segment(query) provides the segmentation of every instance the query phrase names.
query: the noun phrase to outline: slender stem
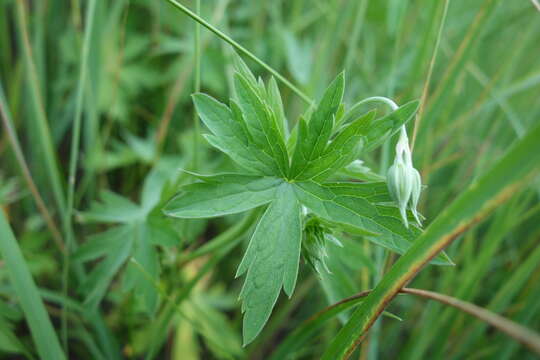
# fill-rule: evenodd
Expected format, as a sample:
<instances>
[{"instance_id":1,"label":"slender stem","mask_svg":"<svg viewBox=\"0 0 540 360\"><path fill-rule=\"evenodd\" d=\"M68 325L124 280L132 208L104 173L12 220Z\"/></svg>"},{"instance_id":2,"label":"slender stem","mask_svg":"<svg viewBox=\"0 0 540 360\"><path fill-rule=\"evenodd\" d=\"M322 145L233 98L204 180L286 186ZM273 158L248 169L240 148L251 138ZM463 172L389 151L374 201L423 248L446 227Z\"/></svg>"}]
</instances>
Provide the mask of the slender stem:
<instances>
[{"instance_id":1,"label":"slender stem","mask_svg":"<svg viewBox=\"0 0 540 360\"><path fill-rule=\"evenodd\" d=\"M175 0L167 0L167 1L190 17L215 34L220 38L228 43L240 52L261 66L269 72L286 86L290 89L309 105L314 104L313 100L275 70L244 47L196 14L185 6Z\"/></svg>"},{"instance_id":2,"label":"slender stem","mask_svg":"<svg viewBox=\"0 0 540 360\"><path fill-rule=\"evenodd\" d=\"M422 93L419 110L415 118L412 140L411 145L411 149L414 149L414 147L417 135L418 129L420 125L423 112L424 112L424 108L434 67L435 62L440 44L448 9L450 0L446 0L444 6L443 12L439 28L434 50L430 62L427 76Z\"/></svg>"},{"instance_id":3,"label":"slender stem","mask_svg":"<svg viewBox=\"0 0 540 360\"><path fill-rule=\"evenodd\" d=\"M24 179L36 203L38 209L42 215L52 235L55 242L61 251L61 253L65 251L63 240L59 230L52 216L48 210L40 193L32 177L30 170L26 161L18 139L4 94L2 85L0 81L0 114L9 140Z\"/></svg>"},{"instance_id":4,"label":"slender stem","mask_svg":"<svg viewBox=\"0 0 540 360\"><path fill-rule=\"evenodd\" d=\"M200 28L200 24L196 21L195 27L194 50L194 62L195 66L194 73L194 89L195 93L200 92L201 88L201 51ZM193 120L194 124L193 145L193 167L196 171L198 169L199 157L199 146L200 128L200 124L197 113L198 112L194 111ZM196 13L199 14L201 13L201 9L200 0L196 0Z\"/></svg>"},{"instance_id":5,"label":"slender stem","mask_svg":"<svg viewBox=\"0 0 540 360\"><path fill-rule=\"evenodd\" d=\"M67 295L69 284L69 256L74 244L72 224L72 220L77 164L79 153L80 135L81 129L82 115L83 95L85 87L88 57L90 46L90 42L93 26L93 21L96 4L96 0L91 0L88 4L86 19L84 38L82 46L81 60L81 64L77 89L74 121L73 125L70 154L67 201L64 223L64 229L66 236L66 242L67 248L64 257L63 280L63 289L64 295ZM63 306L61 317L62 340L65 352L68 353L68 334L66 310Z\"/></svg>"},{"instance_id":6,"label":"slender stem","mask_svg":"<svg viewBox=\"0 0 540 360\"><path fill-rule=\"evenodd\" d=\"M157 151L156 160L159 158L162 146L167 134L172 116L181 95L186 88L185 83L190 75L194 72L194 64L195 60L194 57L184 59L181 66L182 70L179 74L176 80L170 89L165 105L164 111L160 119L155 138ZM215 8L212 17L212 22L220 22L225 13L229 0L221 1ZM201 52L208 46L209 38L204 34L200 38Z\"/></svg>"},{"instance_id":7,"label":"slender stem","mask_svg":"<svg viewBox=\"0 0 540 360\"><path fill-rule=\"evenodd\" d=\"M540 335L533 331L515 322L474 304L443 294L426 290L414 288L401 288L398 293L415 295L421 297L437 301L441 303L455 308L475 317L480 320L485 322L524 345L534 352L540 355ZM346 298L322 310L307 321L313 321L319 318L323 314L341 305L351 303L370 294L373 290L366 290Z\"/></svg>"},{"instance_id":8,"label":"slender stem","mask_svg":"<svg viewBox=\"0 0 540 360\"><path fill-rule=\"evenodd\" d=\"M521 325L497 314L471 303L460 300L453 297L435 292L420 289L404 288L399 292L415 295L434 300L453 307L471 315L485 322L521 343L540 356L540 335Z\"/></svg>"}]
</instances>

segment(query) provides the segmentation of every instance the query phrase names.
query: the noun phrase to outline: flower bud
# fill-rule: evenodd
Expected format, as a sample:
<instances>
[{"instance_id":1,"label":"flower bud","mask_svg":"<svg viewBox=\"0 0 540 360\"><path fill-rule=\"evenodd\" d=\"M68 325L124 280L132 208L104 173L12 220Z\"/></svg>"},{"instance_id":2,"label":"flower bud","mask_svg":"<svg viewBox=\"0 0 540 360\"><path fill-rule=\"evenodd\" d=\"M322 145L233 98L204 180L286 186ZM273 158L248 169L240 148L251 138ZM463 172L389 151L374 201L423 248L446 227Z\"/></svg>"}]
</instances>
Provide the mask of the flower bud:
<instances>
[{"instance_id":1,"label":"flower bud","mask_svg":"<svg viewBox=\"0 0 540 360\"><path fill-rule=\"evenodd\" d=\"M302 242L302 254L306 262L320 275L322 270L330 274L332 274L326 263L326 258L328 257L327 246L327 242L331 242L341 247L342 245L337 239L328 232L329 230L316 218L312 217L307 220L304 229L305 236Z\"/></svg>"},{"instance_id":2,"label":"flower bud","mask_svg":"<svg viewBox=\"0 0 540 360\"><path fill-rule=\"evenodd\" d=\"M421 226L419 215L417 209L418 202L422 188L420 174L413 166L412 161L412 156L405 127L402 125L400 136L395 148L396 153L393 165L389 169L387 175L387 183L390 194L397 203L399 208L402 219L406 227L408 227L407 213L406 212L408 205L411 210L417 223Z\"/></svg>"},{"instance_id":3,"label":"flower bud","mask_svg":"<svg viewBox=\"0 0 540 360\"><path fill-rule=\"evenodd\" d=\"M389 169L387 175L387 185L390 193L393 198L398 204L402 219L406 227L408 227L408 222L406 214L407 205L411 197L413 186L413 177L411 176L410 169L406 164L401 161L396 161Z\"/></svg>"}]
</instances>

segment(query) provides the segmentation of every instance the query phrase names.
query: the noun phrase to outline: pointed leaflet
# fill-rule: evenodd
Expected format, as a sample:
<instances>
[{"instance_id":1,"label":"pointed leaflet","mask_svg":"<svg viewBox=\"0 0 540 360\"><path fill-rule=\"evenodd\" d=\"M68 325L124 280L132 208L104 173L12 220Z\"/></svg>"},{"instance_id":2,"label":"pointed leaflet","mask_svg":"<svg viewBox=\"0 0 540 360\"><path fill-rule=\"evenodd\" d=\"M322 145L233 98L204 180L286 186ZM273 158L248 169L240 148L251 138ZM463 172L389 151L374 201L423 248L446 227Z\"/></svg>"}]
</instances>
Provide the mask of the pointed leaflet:
<instances>
[{"instance_id":1,"label":"pointed leaflet","mask_svg":"<svg viewBox=\"0 0 540 360\"><path fill-rule=\"evenodd\" d=\"M308 167L313 160L321 156L331 135L334 124L334 118L337 111L342 100L344 89L344 74L340 73L336 78L329 86L326 90L324 95L317 108L312 115L310 120L305 128L300 127L292 160L290 176L294 178L301 176L302 172Z\"/></svg>"},{"instance_id":2,"label":"pointed leaflet","mask_svg":"<svg viewBox=\"0 0 540 360\"><path fill-rule=\"evenodd\" d=\"M279 169L276 164L274 159L257 148L251 142L241 115L234 111L235 107L232 103L233 112L224 104L207 95L198 93L192 96L194 104L201 119L215 136L209 135L205 135L205 137L211 145L225 153L234 160L237 164L250 171L263 175L271 175L279 173Z\"/></svg>"},{"instance_id":3,"label":"pointed leaflet","mask_svg":"<svg viewBox=\"0 0 540 360\"><path fill-rule=\"evenodd\" d=\"M365 142L365 136L367 135L369 127L375 115L375 111L371 111L345 126L328 145L322 154L317 158L312 161L309 165L300 175L296 177L296 180L307 180L312 179L318 182L322 181L356 159Z\"/></svg>"},{"instance_id":4,"label":"pointed leaflet","mask_svg":"<svg viewBox=\"0 0 540 360\"><path fill-rule=\"evenodd\" d=\"M291 296L295 286L298 270L301 239L301 210L291 185L284 182L277 191L276 198L269 206L256 228L244 257L237 271L237 277L248 272L240 296L243 301L242 308L244 313L243 326L244 344L250 343L262 329L269 317L282 287L287 295Z\"/></svg>"},{"instance_id":5,"label":"pointed leaflet","mask_svg":"<svg viewBox=\"0 0 540 360\"><path fill-rule=\"evenodd\" d=\"M257 81L255 77L249 68L237 53L233 53L233 62L235 71L242 75L249 83L252 87L257 88Z\"/></svg>"},{"instance_id":6,"label":"pointed leaflet","mask_svg":"<svg viewBox=\"0 0 540 360\"><path fill-rule=\"evenodd\" d=\"M263 93L264 88L258 91L250 83L247 79L237 72L234 76L234 85L240 107L250 135L257 147L275 160L276 164L280 171L280 175L284 177L288 174L289 161L286 146L279 130L276 117L272 110L264 101L260 94Z\"/></svg>"},{"instance_id":7,"label":"pointed leaflet","mask_svg":"<svg viewBox=\"0 0 540 360\"><path fill-rule=\"evenodd\" d=\"M401 222L394 212L395 208L376 205L368 201L368 197L362 191L369 191L370 184L361 184L365 189L359 192L360 187L352 184L348 187L343 184L335 185L321 185L314 182L295 183L294 190L300 202L320 217L345 226L356 228L362 231L366 231L375 234L366 237L371 241L397 253L402 254L409 248L411 244L419 235L421 231L414 227L406 228ZM433 264L448 265L452 262L446 257L442 255L432 261ZM379 183L375 187L381 191Z\"/></svg>"},{"instance_id":8,"label":"pointed leaflet","mask_svg":"<svg viewBox=\"0 0 540 360\"><path fill-rule=\"evenodd\" d=\"M272 76L268 83L268 101L271 108L277 120L278 128L283 138L287 139L289 134L288 125L284 110L280 92L276 80Z\"/></svg>"},{"instance_id":9,"label":"pointed leaflet","mask_svg":"<svg viewBox=\"0 0 540 360\"><path fill-rule=\"evenodd\" d=\"M221 216L241 212L266 204L274 199L277 187L284 182L280 179L271 177L260 177L244 175L229 174L228 176L221 176L222 182L212 182L196 183L185 186L181 188L181 193L175 197L167 204L163 210L166 215L181 218L203 218Z\"/></svg>"}]
</instances>

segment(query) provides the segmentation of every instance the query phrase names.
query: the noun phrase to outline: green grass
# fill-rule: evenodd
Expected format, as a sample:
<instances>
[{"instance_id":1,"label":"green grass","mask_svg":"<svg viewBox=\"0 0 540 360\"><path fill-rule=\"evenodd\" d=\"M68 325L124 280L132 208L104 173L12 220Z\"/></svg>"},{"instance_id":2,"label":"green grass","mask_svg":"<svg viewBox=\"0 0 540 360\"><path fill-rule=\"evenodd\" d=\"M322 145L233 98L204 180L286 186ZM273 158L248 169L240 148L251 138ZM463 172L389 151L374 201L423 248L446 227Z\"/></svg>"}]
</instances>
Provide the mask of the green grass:
<instances>
[{"instance_id":1,"label":"green grass","mask_svg":"<svg viewBox=\"0 0 540 360\"><path fill-rule=\"evenodd\" d=\"M532 1L458 0L447 1L293 0L289 1L171 0L31 1L7 0L0 3L0 299L0 358L147 359L333 359L346 357L364 359L535 359L540 329L540 154L540 62L534 54L540 35L539 13ZM413 147L412 160L425 186L418 206L425 230L404 236L414 244L375 236L365 219L375 219L371 205L393 217L398 209L378 203L389 196L374 184L372 196L360 184L345 190L332 184L316 187L306 178L317 173L316 181L382 181L392 163L397 136L381 141L387 128L364 125L388 115L394 125L411 118L406 127ZM233 160L210 145L244 131L257 136L242 155L264 161L236 164L239 144L227 143ZM236 110L227 100L236 97L245 122L227 122L225 112L211 120L216 108L204 95L190 95L203 92ZM317 116L316 107L331 81L344 71L343 111L336 95ZM267 186L251 178L192 175L255 172L275 176L280 184ZM357 147L349 138L366 141L355 169L342 167ZM309 208L309 215L298 215L306 229L297 248L297 206ZM266 101L277 122L264 123L257 101ZM429 301L409 294L397 295L405 285L439 301ZM244 279L234 279L245 253L246 289L239 300ZM379 97L389 98L409 112L394 114ZM261 287L248 274L254 271L270 275ZM318 153L336 157L336 169L317 159ZM263 250L280 243L274 252L249 250L250 239ZM342 248L320 236L330 232L343 244ZM427 264L444 247L433 263L448 263L448 256L456 266ZM291 276L301 251L296 286ZM346 206L363 219L337 211ZM262 133L254 132L254 119L262 124ZM248 66L239 65L233 52L238 53ZM273 281L275 274L284 272L283 281ZM282 284L290 297L278 296ZM254 304L242 315L242 303ZM269 86L262 92L258 77ZM280 285L267 294L271 282ZM177 219L164 215L176 210ZM343 124L351 124L345 137ZM329 126L333 114L337 125Z\"/></svg>"}]
</instances>

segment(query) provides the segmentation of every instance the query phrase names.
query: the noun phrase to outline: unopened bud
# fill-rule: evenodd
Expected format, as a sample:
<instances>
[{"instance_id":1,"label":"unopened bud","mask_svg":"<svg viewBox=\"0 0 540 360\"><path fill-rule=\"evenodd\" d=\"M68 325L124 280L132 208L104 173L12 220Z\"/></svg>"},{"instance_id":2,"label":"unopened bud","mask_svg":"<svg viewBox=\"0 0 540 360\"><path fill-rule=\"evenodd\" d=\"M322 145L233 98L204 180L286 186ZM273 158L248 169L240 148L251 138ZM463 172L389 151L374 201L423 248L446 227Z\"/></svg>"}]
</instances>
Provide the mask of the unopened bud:
<instances>
[{"instance_id":1,"label":"unopened bud","mask_svg":"<svg viewBox=\"0 0 540 360\"><path fill-rule=\"evenodd\" d=\"M311 218L306 222L305 229L305 237L302 243L302 254L307 263L319 274L320 274L322 270L330 274L331 272L326 263L326 258L328 257L327 246L327 242L331 242L339 246L343 246L335 237L328 233L328 229L324 226L315 218Z\"/></svg>"},{"instance_id":2,"label":"unopened bud","mask_svg":"<svg viewBox=\"0 0 540 360\"><path fill-rule=\"evenodd\" d=\"M406 214L407 205L411 197L413 185L413 179L410 175L410 169L402 162L397 161L389 169L387 175L387 183L389 191L394 200L398 203L399 209L404 223L408 228L408 222Z\"/></svg>"},{"instance_id":3,"label":"unopened bud","mask_svg":"<svg viewBox=\"0 0 540 360\"><path fill-rule=\"evenodd\" d=\"M400 137L396 145L396 154L393 165L389 169L387 175L387 183L389 191L395 202L397 202L402 219L406 227L408 227L407 212L407 207L409 206L413 214L418 225L421 225L417 208L418 202L422 188L420 174L413 166L412 161L412 155L409 147L408 138L406 132L405 127L402 127Z\"/></svg>"}]
</instances>

